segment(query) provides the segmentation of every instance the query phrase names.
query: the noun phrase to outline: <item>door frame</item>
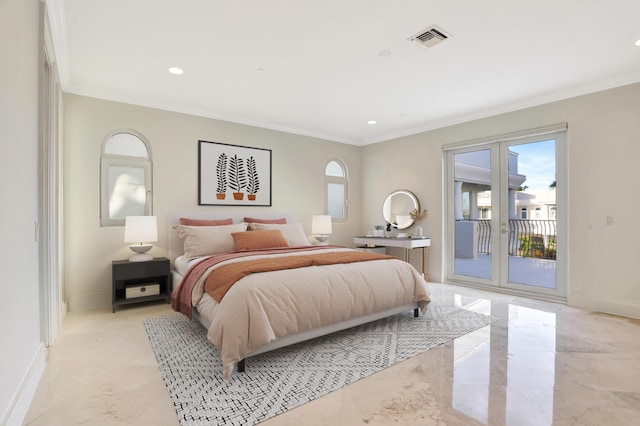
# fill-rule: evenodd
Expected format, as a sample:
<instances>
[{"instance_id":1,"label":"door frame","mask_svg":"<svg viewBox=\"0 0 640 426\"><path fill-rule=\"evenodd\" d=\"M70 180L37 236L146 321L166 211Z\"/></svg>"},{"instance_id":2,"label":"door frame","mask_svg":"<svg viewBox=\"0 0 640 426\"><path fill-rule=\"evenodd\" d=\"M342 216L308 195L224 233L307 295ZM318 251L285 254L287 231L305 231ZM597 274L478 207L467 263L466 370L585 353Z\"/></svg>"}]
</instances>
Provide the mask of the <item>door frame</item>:
<instances>
[{"instance_id":1,"label":"door frame","mask_svg":"<svg viewBox=\"0 0 640 426\"><path fill-rule=\"evenodd\" d=\"M64 293L62 256L63 252L62 163L63 116L62 95L56 59L52 41L48 9L46 4L42 3L40 8L39 95L38 190L38 220L36 224L36 237L38 241L38 264L39 272L41 341L47 348L53 344L58 334L67 310Z\"/></svg>"},{"instance_id":2,"label":"door frame","mask_svg":"<svg viewBox=\"0 0 640 426\"><path fill-rule=\"evenodd\" d=\"M568 267L569 263L568 250L568 168L567 123L554 125L507 134L443 145L443 227L444 237L443 260L444 282L489 290L516 294L558 301L566 301L568 290ZM498 190L492 190L492 205L502 206L502 211L492 214L492 241L499 241L502 247L508 235L499 233L505 211L508 219L508 180L500 176L501 170L508 170L508 145L527 143L543 140L547 137L556 139L556 221L557 226L556 289L547 289L514 283L508 283L508 253L498 249L500 256L492 256L492 279L455 275L455 254L454 179L455 171L454 154L484 149L491 149L491 164L500 164L500 167L491 167L491 180L498 183Z\"/></svg>"}]
</instances>

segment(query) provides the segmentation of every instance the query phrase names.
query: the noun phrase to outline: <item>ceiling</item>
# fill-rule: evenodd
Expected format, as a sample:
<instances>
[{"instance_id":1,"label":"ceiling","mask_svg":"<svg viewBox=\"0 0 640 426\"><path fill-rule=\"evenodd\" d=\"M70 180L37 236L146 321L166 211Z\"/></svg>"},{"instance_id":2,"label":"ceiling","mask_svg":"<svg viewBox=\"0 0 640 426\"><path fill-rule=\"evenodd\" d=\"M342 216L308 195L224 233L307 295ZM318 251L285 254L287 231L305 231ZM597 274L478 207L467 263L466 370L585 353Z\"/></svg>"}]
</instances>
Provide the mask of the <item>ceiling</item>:
<instances>
[{"instance_id":1,"label":"ceiling","mask_svg":"<svg viewBox=\"0 0 640 426\"><path fill-rule=\"evenodd\" d=\"M543 0L531 1L495 0L319 0L48 0L54 49L65 92L203 116L358 145L364 145L449 125L640 81L640 47L633 44L640 39L640 0ZM445 41L426 49L407 39L434 24L450 35ZM176 77L167 71L172 66L183 68L185 73Z\"/></svg>"}]
</instances>

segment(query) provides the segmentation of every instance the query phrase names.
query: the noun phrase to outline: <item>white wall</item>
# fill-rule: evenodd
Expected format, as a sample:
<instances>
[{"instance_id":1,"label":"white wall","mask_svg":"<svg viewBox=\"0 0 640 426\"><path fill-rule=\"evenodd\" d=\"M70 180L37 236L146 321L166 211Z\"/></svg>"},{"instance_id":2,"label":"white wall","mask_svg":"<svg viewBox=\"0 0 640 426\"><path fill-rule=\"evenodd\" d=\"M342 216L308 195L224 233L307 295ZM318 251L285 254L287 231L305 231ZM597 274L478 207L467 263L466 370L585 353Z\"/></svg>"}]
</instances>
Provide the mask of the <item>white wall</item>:
<instances>
[{"instance_id":1,"label":"white wall","mask_svg":"<svg viewBox=\"0 0 640 426\"><path fill-rule=\"evenodd\" d=\"M236 211L242 207L197 206L197 178L198 140L203 140L272 149L272 207L249 207L243 208L257 216L267 211L280 212L292 212L310 235L312 215L324 213L324 168L330 159L337 158L344 162L348 169L350 180L350 222L345 224L335 224L330 243L352 245L352 237L359 231L361 171L360 149L354 146L227 122L68 94L63 99L65 109L64 162L65 244L65 286L70 311L109 307L111 303L111 260L127 259L132 254L123 240L123 227L100 227L99 214L99 169L100 149L103 138L110 130L128 128L138 131L150 141L152 151L154 196L153 201L153 212L158 218L159 240L151 252L155 257L168 255L169 216L174 212L195 211L210 211L215 212Z\"/></svg>"},{"instance_id":2,"label":"white wall","mask_svg":"<svg viewBox=\"0 0 640 426\"><path fill-rule=\"evenodd\" d=\"M385 196L394 189L403 188L413 191L419 198L423 208L429 209L429 216L423 223L425 234L431 236L430 278L435 281L442 280L443 216L442 145L530 129L564 122L568 123L569 179L569 263L568 301L571 305L640 318L640 283L635 266L640 254L640 229L636 217L640 209L640 197L634 190L640 156L640 83L588 95L375 144L362 148L363 180L363 231L380 222L380 206ZM606 225L607 216L613 216L613 225Z\"/></svg>"},{"instance_id":3,"label":"white wall","mask_svg":"<svg viewBox=\"0 0 640 426\"><path fill-rule=\"evenodd\" d=\"M38 247L35 238L34 222L38 216L37 196L38 192L38 63L39 41L39 0L2 0L0 4L0 57L0 148L3 154L0 158L0 194L1 198L0 219L0 268L3 276L0 285L3 303L0 312L0 339L2 346L0 353L0 424L19 424L23 418L44 366L44 350L41 341L39 308Z\"/></svg>"}]
</instances>

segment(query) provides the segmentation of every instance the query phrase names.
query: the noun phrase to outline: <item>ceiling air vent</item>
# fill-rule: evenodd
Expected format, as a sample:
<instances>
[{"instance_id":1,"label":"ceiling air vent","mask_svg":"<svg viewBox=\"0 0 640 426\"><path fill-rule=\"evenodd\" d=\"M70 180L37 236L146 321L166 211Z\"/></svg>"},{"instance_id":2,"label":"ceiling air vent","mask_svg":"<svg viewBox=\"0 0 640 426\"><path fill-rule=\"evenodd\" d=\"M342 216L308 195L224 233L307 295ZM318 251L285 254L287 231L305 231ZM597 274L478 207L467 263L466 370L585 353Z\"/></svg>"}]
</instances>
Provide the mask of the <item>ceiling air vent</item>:
<instances>
[{"instance_id":1,"label":"ceiling air vent","mask_svg":"<svg viewBox=\"0 0 640 426\"><path fill-rule=\"evenodd\" d=\"M449 38L451 36L441 29L434 25L422 31L421 31L407 39L423 47L431 47Z\"/></svg>"}]
</instances>

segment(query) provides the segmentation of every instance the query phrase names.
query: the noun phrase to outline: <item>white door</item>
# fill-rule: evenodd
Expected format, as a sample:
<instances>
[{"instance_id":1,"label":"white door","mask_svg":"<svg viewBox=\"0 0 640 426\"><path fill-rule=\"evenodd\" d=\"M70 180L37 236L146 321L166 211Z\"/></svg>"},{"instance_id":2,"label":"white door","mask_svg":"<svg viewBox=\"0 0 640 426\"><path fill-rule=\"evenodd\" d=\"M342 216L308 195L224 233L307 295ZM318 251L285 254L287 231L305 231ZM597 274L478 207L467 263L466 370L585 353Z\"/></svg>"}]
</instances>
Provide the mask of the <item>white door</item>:
<instances>
[{"instance_id":1,"label":"white door","mask_svg":"<svg viewBox=\"0 0 640 426\"><path fill-rule=\"evenodd\" d=\"M565 130L529 135L520 135L502 138L493 141L445 147L447 229L446 281L479 286L507 288L518 292L540 294L561 299L566 296L565 275L566 256L563 251L566 246L564 213L565 209Z\"/></svg>"}]
</instances>

